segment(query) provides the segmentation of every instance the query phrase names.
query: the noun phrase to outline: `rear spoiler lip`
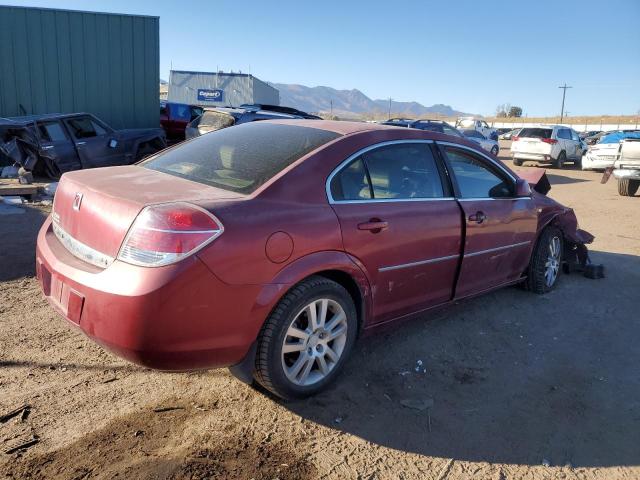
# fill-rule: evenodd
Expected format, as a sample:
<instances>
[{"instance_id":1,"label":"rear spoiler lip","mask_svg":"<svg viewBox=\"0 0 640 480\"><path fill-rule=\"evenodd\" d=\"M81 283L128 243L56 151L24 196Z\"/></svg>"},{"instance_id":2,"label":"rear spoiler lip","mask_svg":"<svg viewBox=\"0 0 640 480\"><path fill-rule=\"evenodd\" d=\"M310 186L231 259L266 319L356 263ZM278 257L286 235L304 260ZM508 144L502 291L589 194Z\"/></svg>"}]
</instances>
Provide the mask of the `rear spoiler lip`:
<instances>
[{"instance_id":1,"label":"rear spoiler lip","mask_svg":"<svg viewBox=\"0 0 640 480\"><path fill-rule=\"evenodd\" d=\"M534 190L541 194L546 195L551 189L551 185L546 174L546 169L540 168L528 168L525 170L519 169L515 170L516 174L521 178L527 181L533 190Z\"/></svg>"}]
</instances>

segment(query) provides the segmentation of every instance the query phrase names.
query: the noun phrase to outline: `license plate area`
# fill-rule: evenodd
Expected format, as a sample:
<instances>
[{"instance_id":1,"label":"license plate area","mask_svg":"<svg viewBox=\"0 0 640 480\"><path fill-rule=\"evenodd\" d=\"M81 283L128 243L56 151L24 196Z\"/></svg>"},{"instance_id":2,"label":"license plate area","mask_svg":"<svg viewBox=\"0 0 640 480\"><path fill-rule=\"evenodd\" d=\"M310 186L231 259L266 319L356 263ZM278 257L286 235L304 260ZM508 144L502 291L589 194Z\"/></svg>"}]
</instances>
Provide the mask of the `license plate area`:
<instances>
[{"instance_id":1,"label":"license plate area","mask_svg":"<svg viewBox=\"0 0 640 480\"><path fill-rule=\"evenodd\" d=\"M79 325L84 303L84 296L65 283L60 277L49 271L43 263L38 263L38 271L43 291L55 308L69 320Z\"/></svg>"}]
</instances>

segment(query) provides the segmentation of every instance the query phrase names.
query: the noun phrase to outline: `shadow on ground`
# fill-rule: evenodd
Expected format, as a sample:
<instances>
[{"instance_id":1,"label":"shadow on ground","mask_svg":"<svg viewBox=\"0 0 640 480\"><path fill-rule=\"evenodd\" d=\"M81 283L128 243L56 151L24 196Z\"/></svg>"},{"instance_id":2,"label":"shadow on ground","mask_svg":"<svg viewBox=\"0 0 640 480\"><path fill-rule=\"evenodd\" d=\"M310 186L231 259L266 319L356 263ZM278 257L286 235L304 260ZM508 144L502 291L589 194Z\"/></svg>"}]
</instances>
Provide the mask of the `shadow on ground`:
<instances>
[{"instance_id":1,"label":"shadow on ground","mask_svg":"<svg viewBox=\"0 0 640 480\"><path fill-rule=\"evenodd\" d=\"M595 251L594 260L607 266L607 279L590 280L578 275L564 276L557 290L543 297L512 287L453 307L430 318L415 319L388 332L362 339L343 376L331 390L303 402L283 404L302 417L390 448L425 455L471 461L539 465L546 459L554 465L571 464L575 467L640 465L640 350L636 347L640 331L637 294L640 283L640 257ZM434 405L426 410L411 409L402 404L409 401ZM604 281L611 295L601 296ZM419 359L426 372L415 370Z\"/></svg>"},{"instance_id":2,"label":"shadow on ground","mask_svg":"<svg viewBox=\"0 0 640 480\"><path fill-rule=\"evenodd\" d=\"M35 248L38 231L48 215L47 210L24 205L16 208L23 208L25 212L19 215L0 215L0 282L35 276Z\"/></svg>"}]
</instances>

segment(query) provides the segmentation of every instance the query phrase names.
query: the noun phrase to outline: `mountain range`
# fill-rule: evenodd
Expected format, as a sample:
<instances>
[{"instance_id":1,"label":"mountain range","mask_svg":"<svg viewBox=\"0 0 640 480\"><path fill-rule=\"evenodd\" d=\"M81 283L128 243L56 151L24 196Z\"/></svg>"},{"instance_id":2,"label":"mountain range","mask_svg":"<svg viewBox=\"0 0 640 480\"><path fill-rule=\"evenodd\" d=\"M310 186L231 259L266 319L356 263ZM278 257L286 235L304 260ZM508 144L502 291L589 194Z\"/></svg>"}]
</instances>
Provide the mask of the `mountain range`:
<instances>
[{"instance_id":1,"label":"mountain range","mask_svg":"<svg viewBox=\"0 0 640 480\"><path fill-rule=\"evenodd\" d=\"M376 116L376 114L386 116L389 110L389 99L383 99L373 100L357 89L347 90L338 90L327 86L308 87L303 85L275 83L268 82L280 91L280 104L296 108L304 111L316 113L328 113L332 110L334 115L349 117ZM417 102L400 102L391 100L391 116L429 117L427 116L454 117L464 115L464 113L453 109L450 105L438 104L430 106L425 106Z\"/></svg>"}]
</instances>

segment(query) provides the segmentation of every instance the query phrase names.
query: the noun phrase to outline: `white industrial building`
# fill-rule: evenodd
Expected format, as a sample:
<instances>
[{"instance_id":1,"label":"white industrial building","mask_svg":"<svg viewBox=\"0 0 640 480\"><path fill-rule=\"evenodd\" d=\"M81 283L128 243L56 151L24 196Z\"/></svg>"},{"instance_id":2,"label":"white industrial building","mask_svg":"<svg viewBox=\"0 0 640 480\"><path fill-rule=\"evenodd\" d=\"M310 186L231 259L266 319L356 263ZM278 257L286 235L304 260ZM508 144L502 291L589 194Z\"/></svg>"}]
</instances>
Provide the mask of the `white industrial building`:
<instances>
[{"instance_id":1,"label":"white industrial building","mask_svg":"<svg viewBox=\"0 0 640 480\"><path fill-rule=\"evenodd\" d=\"M279 105L279 91L275 88L249 74L237 73L184 71L171 70L168 89L168 101L193 105L210 106L238 106L242 104L260 104Z\"/></svg>"}]
</instances>

